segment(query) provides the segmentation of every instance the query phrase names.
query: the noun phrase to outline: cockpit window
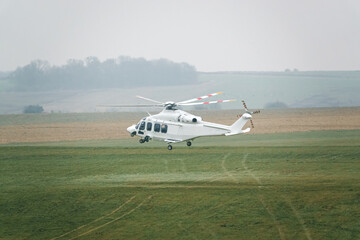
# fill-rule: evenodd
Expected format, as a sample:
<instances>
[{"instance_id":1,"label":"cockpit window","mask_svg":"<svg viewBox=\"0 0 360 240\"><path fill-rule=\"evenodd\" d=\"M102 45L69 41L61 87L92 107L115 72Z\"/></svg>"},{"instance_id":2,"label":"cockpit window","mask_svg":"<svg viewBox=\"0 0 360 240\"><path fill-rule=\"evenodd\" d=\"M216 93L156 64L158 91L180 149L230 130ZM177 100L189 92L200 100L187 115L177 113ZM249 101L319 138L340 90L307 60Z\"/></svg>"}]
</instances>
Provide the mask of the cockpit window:
<instances>
[{"instance_id":1,"label":"cockpit window","mask_svg":"<svg viewBox=\"0 0 360 240\"><path fill-rule=\"evenodd\" d=\"M145 121L142 121L140 125L139 131L140 130L144 130L145 128Z\"/></svg>"},{"instance_id":2,"label":"cockpit window","mask_svg":"<svg viewBox=\"0 0 360 240\"><path fill-rule=\"evenodd\" d=\"M139 122L135 127L135 129L138 129L140 124Z\"/></svg>"}]
</instances>

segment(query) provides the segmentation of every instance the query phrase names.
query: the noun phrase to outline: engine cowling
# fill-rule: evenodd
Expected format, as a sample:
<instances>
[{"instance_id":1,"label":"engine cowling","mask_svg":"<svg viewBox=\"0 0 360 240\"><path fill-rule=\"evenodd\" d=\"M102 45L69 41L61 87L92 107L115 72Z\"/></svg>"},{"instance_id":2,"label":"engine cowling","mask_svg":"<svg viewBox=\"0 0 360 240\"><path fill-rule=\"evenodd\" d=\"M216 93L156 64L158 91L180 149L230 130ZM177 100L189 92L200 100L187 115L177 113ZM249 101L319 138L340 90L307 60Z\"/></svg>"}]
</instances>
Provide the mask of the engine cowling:
<instances>
[{"instance_id":1,"label":"engine cowling","mask_svg":"<svg viewBox=\"0 0 360 240\"><path fill-rule=\"evenodd\" d=\"M183 114L184 115L180 115L178 119L179 122L188 123L197 123L203 120L202 119L202 118L198 116L191 115L187 115Z\"/></svg>"}]
</instances>

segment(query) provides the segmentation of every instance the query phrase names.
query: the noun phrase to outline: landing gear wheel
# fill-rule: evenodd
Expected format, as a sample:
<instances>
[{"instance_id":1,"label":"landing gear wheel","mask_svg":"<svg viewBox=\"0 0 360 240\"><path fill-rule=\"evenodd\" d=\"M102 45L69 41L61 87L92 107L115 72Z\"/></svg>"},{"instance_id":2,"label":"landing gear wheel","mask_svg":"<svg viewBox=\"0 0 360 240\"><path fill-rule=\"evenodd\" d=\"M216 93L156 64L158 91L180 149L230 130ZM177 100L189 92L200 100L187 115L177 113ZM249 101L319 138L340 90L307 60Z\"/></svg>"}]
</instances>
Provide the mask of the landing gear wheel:
<instances>
[{"instance_id":1,"label":"landing gear wheel","mask_svg":"<svg viewBox=\"0 0 360 240\"><path fill-rule=\"evenodd\" d=\"M168 150L172 150L172 145L168 145Z\"/></svg>"},{"instance_id":2,"label":"landing gear wheel","mask_svg":"<svg viewBox=\"0 0 360 240\"><path fill-rule=\"evenodd\" d=\"M187 143L188 148L189 147L193 144L189 141Z\"/></svg>"},{"instance_id":3,"label":"landing gear wheel","mask_svg":"<svg viewBox=\"0 0 360 240\"><path fill-rule=\"evenodd\" d=\"M149 136L146 136L144 139L145 142L149 142Z\"/></svg>"},{"instance_id":4,"label":"landing gear wheel","mask_svg":"<svg viewBox=\"0 0 360 240\"><path fill-rule=\"evenodd\" d=\"M129 135L132 137L134 137L136 134L136 132L133 132Z\"/></svg>"},{"instance_id":5,"label":"landing gear wheel","mask_svg":"<svg viewBox=\"0 0 360 240\"><path fill-rule=\"evenodd\" d=\"M139 141L141 144L145 142L143 139L140 139Z\"/></svg>"}]
</instances>

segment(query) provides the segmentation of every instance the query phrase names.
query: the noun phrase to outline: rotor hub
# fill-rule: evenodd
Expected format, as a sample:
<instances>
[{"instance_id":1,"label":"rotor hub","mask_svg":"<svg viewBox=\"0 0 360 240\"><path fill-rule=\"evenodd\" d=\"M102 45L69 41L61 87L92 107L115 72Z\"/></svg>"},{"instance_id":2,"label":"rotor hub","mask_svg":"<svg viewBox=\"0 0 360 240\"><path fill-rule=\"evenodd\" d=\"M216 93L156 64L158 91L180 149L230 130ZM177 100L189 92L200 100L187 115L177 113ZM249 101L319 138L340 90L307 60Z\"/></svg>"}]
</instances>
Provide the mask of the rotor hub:
<instances>
[{"instance_id":1,"label":"rotor hub","mask_svg":"<svg viewBox=\"0 0 360 240\"><path fill-rule=\"evenodd\" d=\"M175 110L175 107L178 105L176 103L172 101L168 101L167 103L166 101L164 105L167 110Z\"/></svg>"}]
</instances>

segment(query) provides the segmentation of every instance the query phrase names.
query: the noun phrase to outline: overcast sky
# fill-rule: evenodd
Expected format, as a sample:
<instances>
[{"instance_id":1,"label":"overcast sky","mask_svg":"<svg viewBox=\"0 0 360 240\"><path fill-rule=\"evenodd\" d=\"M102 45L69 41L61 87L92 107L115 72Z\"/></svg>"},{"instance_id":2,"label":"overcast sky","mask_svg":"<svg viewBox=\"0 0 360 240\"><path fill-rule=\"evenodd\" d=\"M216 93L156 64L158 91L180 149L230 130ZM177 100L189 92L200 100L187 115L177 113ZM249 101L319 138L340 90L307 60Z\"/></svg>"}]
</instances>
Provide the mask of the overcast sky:
<instances>
[{"instance_id":1,"label":"overcast sky","mask_svg":"<svg viewBox=\"0 0 360 240\"><path fill-rule=\"evenodd\" d=\"M304 70L360 70L360 0L220 0L216 1L130 0L126 1L114 0L0 0L0 71L13 70L18 66L23 66L35 59L47 60L52 64L58 65L63 64L70 58L83 59L88 56L96 56L103 60L123 55L150 59L166 58L176 62L186 62L193 65L200 71L225 71L229 70L248 71L282 71L286 68Z\"/></svg>"}]
</instances>

